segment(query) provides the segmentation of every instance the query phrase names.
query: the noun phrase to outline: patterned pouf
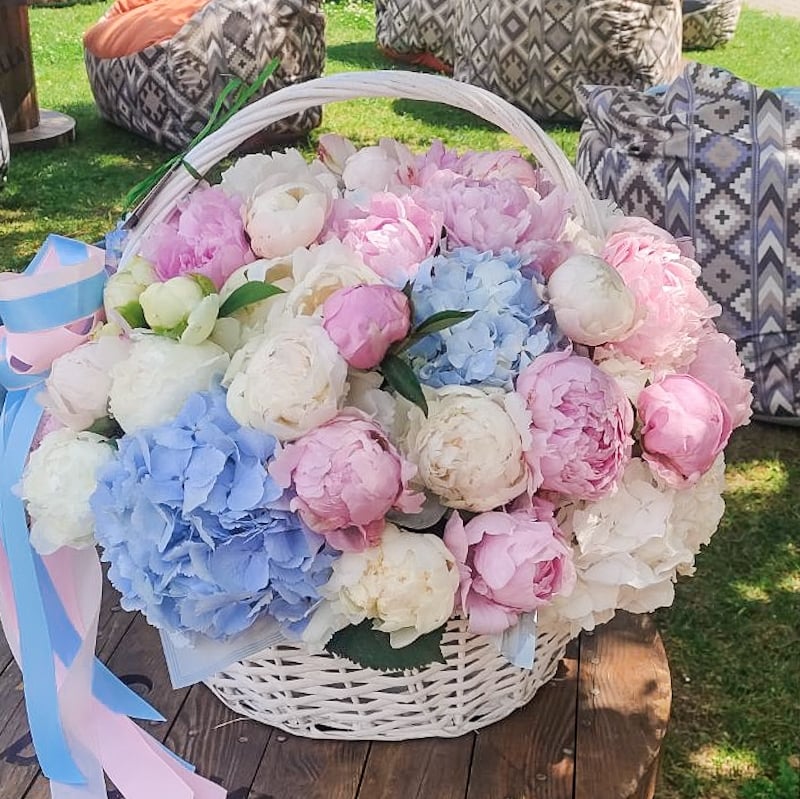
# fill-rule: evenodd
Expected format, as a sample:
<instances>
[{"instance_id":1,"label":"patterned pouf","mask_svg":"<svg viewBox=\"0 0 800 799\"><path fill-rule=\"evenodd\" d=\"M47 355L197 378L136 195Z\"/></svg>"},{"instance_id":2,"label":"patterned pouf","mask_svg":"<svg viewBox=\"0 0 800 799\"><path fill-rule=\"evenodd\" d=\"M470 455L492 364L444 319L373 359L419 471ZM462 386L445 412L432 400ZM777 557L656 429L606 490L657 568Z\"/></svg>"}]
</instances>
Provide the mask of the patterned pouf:
<instances>
[{"instance_id":1,"label":"patterned pouf","mask_svg":"<svg viewBox=\"0 0 800 799\"><path fill-rule=\"evenodd\" d=\"M274 56L280 59L279 68L269 79L258 96L262 96L286 85L319 76L325 64L325 24L319 0L208 0L173 36L132 53L114 57L102 57L89 49L92 29L86 33L85 61L91 87L101 116L116 124L172 149L183 149L208 121L216 100L230 80L236 76L250 84ZM272 139L302 136L321 122L321 109L314 108L270 126L266 133ZM154 1L168 4L170 0L119 0L97 25L102 25L112 13L122 14Z\"/></svg>"},{"instance_id":2,"label":"patterned pouf","mask_svg":"<svg viewBox=\"0 0 800 799\"><path fill-rule=\"evenodd\" d=\"M4 115L0 105L0 189L5 182L10 160L10 147Z\"/></svg>"},{"instance_id":3,"label":"patterned pouf","mask_svg":"<svg viewBox=\"0 0 800 799\"><path fill-rule=\"evenodd\" d=\"M721 45L729 41L735 33L743 5L743 0L683 0L683 49L710 49Z\"/></svg>"},{"instance_id":4,"label":"patterned pouf","mask_svg":"<svg viewBox=\"0 0 800 799\"><path fill-rule=\"evenodd\" d=\"M763 419L800 423L800 96L795 92L778 93L759 88L721 69L692 63L661 95L648 94L621 88L593 87L581 92L587 115L581 132L577 170L596 197L613 199L626 214L644 216L680 237L690 237L696 248L698 262L704 264L703 286L723 308L718 327L734 339L755 387L755 413Z\"/></svg>"},{"instance_id":5,"label":"patterned pouf","mask_svg":"<svg viewBox=\"0 0 800 799\"><path fill-rule=\"evenodd\" d=\"M513 102L537 119L574 119L581 113L573 92L575 87L582 84L626 85L643 88L672 80L680 71L682 24L680 0L495 0L462 0L457 25L454 75L457 79L486 88Z\"/></svg>"},{"instance_id":6,"label":"patterned pouf","mask_svg":"<svg viewBox=\"0 0 800 799\"><path fill-rule=\"evenodd\" d=\"M453 33L461 4L458 0L375 0L376 24L376 37L379 49L388 57L408 63L424 66L444 72L451 72L454 59L454 48Z\"/></svg>"}]
</instances>

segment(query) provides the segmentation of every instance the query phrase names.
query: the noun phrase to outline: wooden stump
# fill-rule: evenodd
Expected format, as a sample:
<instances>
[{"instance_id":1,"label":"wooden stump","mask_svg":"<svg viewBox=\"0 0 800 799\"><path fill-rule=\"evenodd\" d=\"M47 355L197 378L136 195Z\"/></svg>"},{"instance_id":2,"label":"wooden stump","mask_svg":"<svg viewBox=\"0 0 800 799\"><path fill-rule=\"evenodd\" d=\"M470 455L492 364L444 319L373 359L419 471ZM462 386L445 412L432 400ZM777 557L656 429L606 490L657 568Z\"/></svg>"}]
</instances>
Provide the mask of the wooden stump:
<instances>
[{"instance_id":1,"label":"wooden stump","mask_svg":"<svg viewBox=\"0 0 800 799\"><path fill-rule=\"evenodd\" d=\"M6 119L9 134L32 129L39 125L39 115L31 50L28 10L24 3L10 2L6 0L0 0L0 99Z\"/></svg>"},{"instance_id":2,"label":"wooden stump","mask_svg":"<svg viewBox=\"0 0 800 799\"><path fill-rule=\"evenodd\" d=\"M75 121L67 115L53 111L40 111L37 100L28 13L24 0L0 0L0 101L6 120L12 149L27 147L48 147L75 140Z\"/></svg>"}]
</instances>

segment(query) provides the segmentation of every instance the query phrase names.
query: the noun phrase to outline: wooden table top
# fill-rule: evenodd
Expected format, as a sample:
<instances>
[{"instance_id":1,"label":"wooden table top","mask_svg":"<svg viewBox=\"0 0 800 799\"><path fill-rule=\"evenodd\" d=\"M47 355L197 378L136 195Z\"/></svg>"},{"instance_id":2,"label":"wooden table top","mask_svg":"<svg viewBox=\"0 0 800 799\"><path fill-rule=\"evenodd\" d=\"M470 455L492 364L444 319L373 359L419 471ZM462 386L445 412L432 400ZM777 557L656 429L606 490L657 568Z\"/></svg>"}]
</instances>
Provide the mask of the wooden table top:
<instances>
[{"instance_id":1,"label":"wooden table top","mask_svg":"<svg viewBox=\"0 0 800 799\"><path fill-rule=\"evenodd\" d=\"M139 616L120 611L113 590L108 590L101 613L98 654L119 676L149 700L168 720L164 723L145 723L150 732L197 767L198 772L226 786L232 799L652 799L660 750L670 710L671 692L669 669L661 640L649 617L621 614L612 622L573 643L554 680L539 691L530 704L499 723L460 738L389 742L316 741L294 737L234 714L201 685L178 690L171 688L156 632ZM48 784L39 771L28 733L19 672L0 636L0 782L3 799L49 799Z\"/></svg>"}]
</instances>

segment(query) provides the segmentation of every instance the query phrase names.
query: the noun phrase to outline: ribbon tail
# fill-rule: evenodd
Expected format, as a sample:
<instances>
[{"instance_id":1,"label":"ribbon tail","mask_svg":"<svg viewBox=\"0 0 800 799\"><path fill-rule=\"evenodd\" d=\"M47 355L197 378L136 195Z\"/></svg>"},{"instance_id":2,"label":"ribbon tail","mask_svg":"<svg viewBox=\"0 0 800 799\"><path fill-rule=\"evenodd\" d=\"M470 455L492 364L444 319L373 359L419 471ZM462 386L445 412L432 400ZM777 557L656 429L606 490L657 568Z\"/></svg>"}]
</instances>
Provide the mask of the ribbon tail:
<instances>
[{"instance_id":1,"label":"ribbon tail","mask_svg":"<svg viewBox=\"0 0 800 799\"><path fill-rule=\"evenodd\" d=\"M81 636L76 630L67 614L56 590L49 569L54 573L58 572L61 586L66 586L70 580L79 585L83 578L83 570L65 570L61 567L57 552L47 557L48 567L45 567L41 557L35 555L36 565L56 653L64 664L69 666L81 646ZM114 711L135 718L154 721L165 721L164 717L148 703L122 682L100 661L94 659L92 681L93 691L100 701ZM94 560L98 555L92 549Z\"/></svg>"},{"instance_id":2,"label":"ribbon tail","mask_svg":"<svg viewBox=\"0 0 800 799\"><path fill-rule=\"evenodd\" d=\"M0 482L0 520L4 547L9 561L11 586L19 627L19 661L25 687L25 700L31 734L42 771L51 779L68 784L83 784L85 780L70 751L58 711L58 693L52 642L32 549L29 542L27 520L23 504L12 489L22 474L26 457L43 411L36 402L32 391L15 393L6 397L0 420L3 432L0 460L3 466Z\"/></svg>"}]
</instances>

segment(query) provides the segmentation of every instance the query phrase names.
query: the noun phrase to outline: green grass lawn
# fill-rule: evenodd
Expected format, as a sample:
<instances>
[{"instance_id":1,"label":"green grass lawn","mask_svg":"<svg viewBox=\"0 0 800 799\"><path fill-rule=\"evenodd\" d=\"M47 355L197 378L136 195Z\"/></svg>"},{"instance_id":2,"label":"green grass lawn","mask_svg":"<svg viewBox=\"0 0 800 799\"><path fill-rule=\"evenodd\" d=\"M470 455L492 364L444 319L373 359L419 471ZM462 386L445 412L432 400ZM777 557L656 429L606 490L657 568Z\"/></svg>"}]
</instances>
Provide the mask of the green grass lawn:
<instances>
[{"instance_id":1,"label":"green grass lawn","mask_svg":"<svg viewBox=\"0 0 800 799\"><path fill-rule=\"evenodd\" d=\"M755 425L736 434L730 452L728 511L720 531L698 561L697 577L681 582L674 607L657 616L668 648L674 682L673 716L665 753L659 799L798 799L793 782L800 759L798 720L800 711L800 430ZM61 150L15 153L8 184L0 194L0 269L23 267L49 231L92 241L101 237L117 220L125 192L165 159L167 153L98 119L82 63L81 34L102 12L104 4L53 9L35 8L30 13L40 105L73 114L78 124L78 142ZM406 101L366 100L328 106L322 130L345 134L359 143L373 143L381 136L394 136L420 148L437 136L460 148L491 148L512 145L509 136L464 113L440 106ZM800 85L800 21L782 20L745 9L736 38L725 48L686 56L722 66L764 86ZM374 21L370 2L328 2L328 72L392 67L374 48ZM569 155L575 155L577 128L550 128L550 133Z\"/></svg>"}]
</instances>

